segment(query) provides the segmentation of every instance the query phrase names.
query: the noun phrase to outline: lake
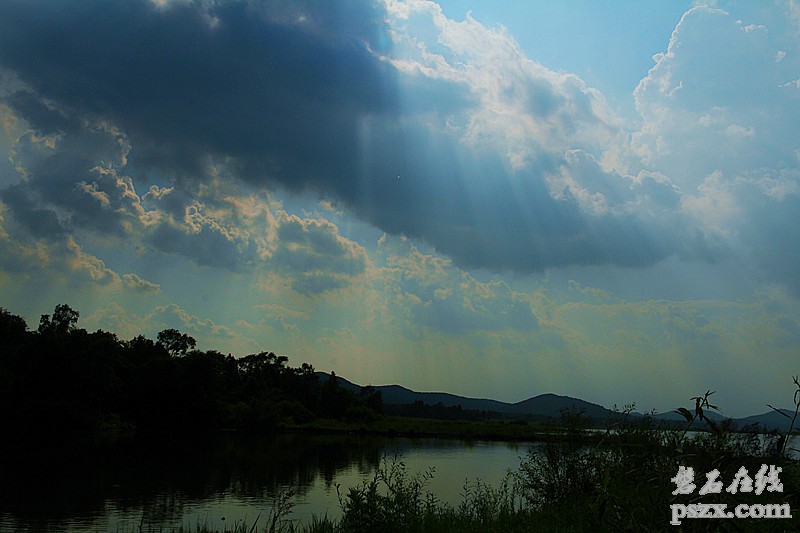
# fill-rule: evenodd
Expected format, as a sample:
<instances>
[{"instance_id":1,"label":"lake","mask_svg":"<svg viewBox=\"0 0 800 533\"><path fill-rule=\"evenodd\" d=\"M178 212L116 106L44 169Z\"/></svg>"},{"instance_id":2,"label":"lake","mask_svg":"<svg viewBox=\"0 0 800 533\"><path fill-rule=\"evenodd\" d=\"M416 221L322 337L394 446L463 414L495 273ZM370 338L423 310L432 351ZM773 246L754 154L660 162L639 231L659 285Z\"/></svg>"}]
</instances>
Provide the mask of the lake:
<instances>
[{"instance_id":1,"label":"lake","mask_svg":"<svg viewBox=\"0 0 800 533\"><path fill-rule=\"evenodd\" d=\"M434 476L427 487L441 500L456 506L461 500L465 481L478 479L495 487L501 483L507 471L516 469L532 443L465 442L457 440L290 434L254 435L234 431L192 435L98 435L79 439L49 438L34 445L5 443L0 460L0 531L139 531L158 530L181 526L195 527L198 523L221 529L243 520L252 525L258 516L260 526L265 525L274 496L288 489L295 491L291 518L307 522L314 516L340 517L337 484L345 495L348 488L370 478L383 458L400 457L411 474L434 468Z\"/></svg>"}]
</instances>

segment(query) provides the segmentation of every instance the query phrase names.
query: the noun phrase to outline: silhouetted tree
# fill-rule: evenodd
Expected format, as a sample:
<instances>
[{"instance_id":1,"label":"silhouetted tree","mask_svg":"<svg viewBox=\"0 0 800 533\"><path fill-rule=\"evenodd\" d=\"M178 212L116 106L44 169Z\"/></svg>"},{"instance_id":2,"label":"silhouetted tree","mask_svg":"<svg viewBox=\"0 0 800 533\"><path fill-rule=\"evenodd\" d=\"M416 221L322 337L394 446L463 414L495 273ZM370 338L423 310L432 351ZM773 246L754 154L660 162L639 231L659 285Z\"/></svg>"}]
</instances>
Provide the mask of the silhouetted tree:
<instances>
[{"instance_id":1,"label":"silhouetted tree","mask_svg":"<svg viewBox=\"0 0 800 533\"><path fill-rule=\"evenodd\" d=\"M137 359L147 359L156 353L160 353L168 357L168 353L164 347L147 338L142 335L139 335L124 343L125 347L135 354L141 354L141 357L137 357Z\"/></svg>"},{"instance_id":2,"label":"silhouetted tree","mask_svg":"<svg viewBox=\"0 0 800 533\"><path fill-rule=\"evenodd\" d=\"M360 397L363 401L366 407L376 413L382 412L383 403L382 398L382 393L371 385L369 385L360 389Z\"/></svg>"},{"instance_id":3,"label":"silhouetted tree","mask_svg":"<svg viewBox=\"0 0 800 533\"><path fill-rule=\"evenodd\" d=\"M27 331L27 325L24 319L20 316L14 315L4 308L0 307L0 343L6 344L21 339Z\"/></svg>"},{"instance_id":4,"label":"silhouetted tree","mask_svg":"<svg viewBox=\"0 0 800 533\"><path fill-rule=\"evenodd\" d=\"M320 396L320 410L319 414L324 417L335 418L340 418L344 416L350 406L351 407L355 400L355 395L341 387L335 372L331 372L329 378L321 385Z\"/></svg>"},{"instance_id":5,"label":"silhouetted tree","mask_svg":"<svg viewBox=\"0 0 800 533\"><path fill-rule=\"evenodd\" d=\"M60 304L55 307L51 320L50 315L45 314L41 316L38 331L41 334L66 334L74 331L79 317L79 312L72 309L68 304Z\"/></svg>"},{"instance_id":6,"label":"silhouetted tree","mask_svg":"<svg viewBox=\"0 0 800 533\"><path fill-rule=\"evenodd\" d=\"M325 383L321 383L312 365L290 368L287 356L265 351L238 359L215 351L197 351L195 339L174 329L160 331L156 342L141 335L123 343L112 333L99 330L91 334L77 327L79 313L65 304L59 304L51 315L43 315L37 332L29 332L23 319L0 307L0 423L32 433L36 428L48 431L103 427L132 424L141 429L239 427L264 431L285 423L304 423L320 416L358 421L370 421L380 409L380 393L368 387L359 394L343 388L333 373Z\"/></svg>"},{"instance_id":7,"label":"silhouetted tree","mask_svg":"<svg viewBox=\"0 0 800 533\"><path fill-rule=\"evenodd\" d=\"M168 328L158 333L157 338L157 342L167 350L172 356L185 355L190 349L194 349L196 345L195 339L187 334L183 334L175 328Z\"/></svg>"}]
</instances>

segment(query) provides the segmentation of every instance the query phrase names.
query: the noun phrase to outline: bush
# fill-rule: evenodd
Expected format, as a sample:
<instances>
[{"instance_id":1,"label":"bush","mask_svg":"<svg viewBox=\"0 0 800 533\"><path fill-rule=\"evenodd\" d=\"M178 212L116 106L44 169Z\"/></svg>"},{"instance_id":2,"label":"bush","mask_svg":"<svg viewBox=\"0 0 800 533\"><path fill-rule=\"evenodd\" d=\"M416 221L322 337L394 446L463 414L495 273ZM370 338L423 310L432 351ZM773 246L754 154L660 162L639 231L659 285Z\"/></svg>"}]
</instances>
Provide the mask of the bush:
<instances>
[{"instance_id":1,"label":"bush","mask_svg":"<svg viewBox=\"0 0 800 533\"><path fill-rule=\"evenodd\" d=\"M588 446L588 436L585 431L589 423L584 411L564 410L561 414L560 431L552 431L540 448L531 448L526 457L521 463L516 479L523 499L535 509L551 504L561 505L571 500L583 498L598 491L604 467L604 457L600 454L592 453Z\"/></svg>"}]
</instances>

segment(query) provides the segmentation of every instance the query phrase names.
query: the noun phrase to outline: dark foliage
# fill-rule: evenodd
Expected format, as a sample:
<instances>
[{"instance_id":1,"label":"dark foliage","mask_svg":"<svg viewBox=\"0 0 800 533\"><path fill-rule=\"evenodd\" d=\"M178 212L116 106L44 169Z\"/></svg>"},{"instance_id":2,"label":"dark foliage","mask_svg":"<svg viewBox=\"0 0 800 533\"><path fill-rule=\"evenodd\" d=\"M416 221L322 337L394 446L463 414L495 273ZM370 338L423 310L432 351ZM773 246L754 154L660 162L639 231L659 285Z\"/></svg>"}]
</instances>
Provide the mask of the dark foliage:
<instances>
[{"instance_id":1,"label":"dark foliage","mask_svg":"<svg viewBox=\"0 0 800 533\"><path fill-rule=\"evenodd\" d=\"M160 428L241 428L268 430L281 426L305 423L319 417L362 420L377 416L381 408L380 392L364 389L360 394L342 389L335 380L320 382L312 366L304 363L298 368L290 367L286 356L263 352L238 359L213 350L195 350L195 339L174 329L159 332L156 342L141 335L127 341L120 341L113 333L98 331L91 333L77 327L79 313L65 304L56 306L53 316L43 314L37 331L30 331L22 318L0 307L0 415L5 427L20 431L115 427Z\"/></svg>"},{"instance_id":2,"label":"dark foliage","mask_svg":"<svg viewBox=\"0 0 800 533\"><path fill-rule=\"evenodd\" d=\"M452 406L446 407L441 401L433 405L425 404L422 400L418 400L412 403L397 405L388 405L384 407L385 413L396 416L419 418L425 418L443 420L462 420L477 421L493 419L520 418L520 416L490 411L482 411L470 409L463 409L461 405Z\"/></svg>"}]
</instances>

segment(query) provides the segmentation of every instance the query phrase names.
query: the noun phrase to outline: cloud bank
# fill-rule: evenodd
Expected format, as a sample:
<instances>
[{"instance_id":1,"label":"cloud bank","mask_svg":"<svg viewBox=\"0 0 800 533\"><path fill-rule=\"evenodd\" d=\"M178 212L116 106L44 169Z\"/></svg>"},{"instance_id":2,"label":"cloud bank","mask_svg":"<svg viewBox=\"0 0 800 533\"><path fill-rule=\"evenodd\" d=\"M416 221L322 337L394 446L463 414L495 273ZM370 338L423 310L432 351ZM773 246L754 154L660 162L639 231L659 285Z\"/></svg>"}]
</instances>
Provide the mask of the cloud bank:
<instances>
[{"instance_id":1,"label":"cloud bank","mask_svg":"<svg viewBox=\"0 0 800 533\"><path fill-rule=\"evenodd\" d=\"M669 407L708 387L711 374L741 391L752 379L773 384L791 372L796 358L800 277L800 28L796 2L692 8L683 15L633 94L604 95L578 76L540 63L502 27L487 27L470 16L453 21L430 1L133 0L129 1L6 0L0 3L0 147L9 158L0 163L0 290L33 317L52 308L54 294L73 297L89 323L132 335L169 326L188 330L203 343L242 354L267 348L286 352L365 382L378 379L486 396L486 380L495 379L511 402L547 390L620 402L655 394ZM632 368L655 377L621 385ZM673 390L653 392L665 382L684 382L687 374L695 380Z\"/></svg>"},{"instance_id":2,"label":"cloud bank","mask_svg":"<svg viewBox=\"0 0 800 533\"><path fill-rule=\"evenodd\" d=\"M103 161L128 179L127 188L177 187L172 199L177 202L180 190L194 191L208 179L210 166L222 167L230 178L257 185L312 192L339 201L364 220L389 233L422 239L463 266L532 273L556 266L609 264L633 267L647 266L675 253L706 258L710 245L687 225L687 217L675 208L675 188L669 179L623 173L604 162L605 151L626 141L628 135L602 95L571 74L556 73L528 59L510 35L469 18L462 22L449 21L433 2L362 2L298 3L234 1L157 3L139 0L131 2L5 2L0 9L0 62L16 81L4 102L35 131L16 156L28 181L4 192L4 203L35 235L55 235L69 224L122 235L133 205L115 204L96 178ZM232 254L216 252L237 239L197 218L202 212L186 198L183 207L192 211L198 242L187 248L173 226L164 223L152 238L153 246L190 255L202 263L222 266ZM135 201L134 195L122 196L117 202Z\"/></svg>"}]
</instances>

